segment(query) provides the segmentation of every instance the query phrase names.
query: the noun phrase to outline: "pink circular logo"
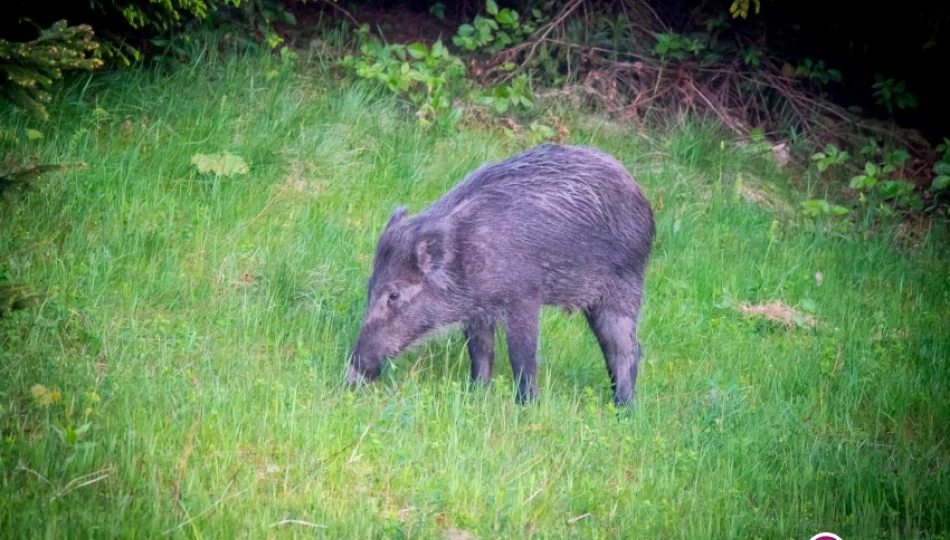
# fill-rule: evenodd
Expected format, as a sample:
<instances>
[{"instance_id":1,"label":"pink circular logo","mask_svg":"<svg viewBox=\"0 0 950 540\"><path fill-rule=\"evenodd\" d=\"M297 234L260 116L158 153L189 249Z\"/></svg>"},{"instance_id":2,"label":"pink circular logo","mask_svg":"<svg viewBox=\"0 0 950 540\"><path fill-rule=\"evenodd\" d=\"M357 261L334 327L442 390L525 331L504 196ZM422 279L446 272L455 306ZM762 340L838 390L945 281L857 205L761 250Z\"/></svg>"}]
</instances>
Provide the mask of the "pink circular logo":
<instances>
[{"instance_id":1,"label":"pink circular logo","mask_svg":"<svg viewBox=\"0 0 950 540\"><path fill-rule=\"evenodd\" d=\"M812 540L842 540L842 538L836 534L827 532L823 532L815 535L809 539Z\"/></svg>"}]
</instances>

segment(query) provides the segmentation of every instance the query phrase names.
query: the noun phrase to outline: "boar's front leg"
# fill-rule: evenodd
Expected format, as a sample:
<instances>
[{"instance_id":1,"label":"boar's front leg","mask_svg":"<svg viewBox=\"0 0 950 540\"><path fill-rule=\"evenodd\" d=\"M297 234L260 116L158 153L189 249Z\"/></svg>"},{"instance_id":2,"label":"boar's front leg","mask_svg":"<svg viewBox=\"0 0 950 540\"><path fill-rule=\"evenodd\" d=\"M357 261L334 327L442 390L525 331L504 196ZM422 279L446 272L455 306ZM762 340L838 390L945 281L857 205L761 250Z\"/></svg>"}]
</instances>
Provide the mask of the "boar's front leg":
<instances>
[{"instance_id":1,"label":"boar's front leg","mask_svg":"<svg viewBox=\"0 0 950 540\"><path fill-rule=\"evenodd\" d=\"M471 380L473 384L477 383L488 384L491 378L494 361L495 343L494 336L495 322L477 319L465 323L464 332L467 339L467 346L471 361Z\"/></svg>"},{"instance_id":2,"label":"boar's front leg","mask_svg":"<svg viewBox=\"0 0 950 540\"><path fill-rule=\"evenodd\" d=\"M587 312L588 322L599 343L605 358L614 394L614 401L617 406L632 404L634 399L640 356L640 347L637 337L637 318L639 307L639 298L636 298L631 309L598 306L590 308Z\"/></svg>"},{"instance_id":3,"label":"boar's front leg","mask_svg":"<svg viewBox=\"0 0 950 540\"><path fill-rule=\"evenodd\" d=\"M522 302L515 306L511 307L505 321L508 351L514 376L518 383L518 390L517 403L524 404L537 396L537 384L536 377L537 365L536 361L539 327L540 303Z\"/></svg>"}]
</instances>

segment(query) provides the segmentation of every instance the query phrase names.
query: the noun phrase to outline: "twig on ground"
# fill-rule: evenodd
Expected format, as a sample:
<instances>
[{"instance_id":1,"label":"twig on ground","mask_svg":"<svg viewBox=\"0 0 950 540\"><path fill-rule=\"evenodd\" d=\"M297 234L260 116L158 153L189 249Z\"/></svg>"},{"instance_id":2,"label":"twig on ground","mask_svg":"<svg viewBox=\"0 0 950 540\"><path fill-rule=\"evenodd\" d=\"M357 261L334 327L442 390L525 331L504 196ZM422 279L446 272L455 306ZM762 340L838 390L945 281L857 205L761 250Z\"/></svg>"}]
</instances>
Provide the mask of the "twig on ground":
<instances>
[{"instance_id":1,"label":"twig on ground","mask_svg":"<svg viewBox=\"0 0 950 540\"><path fill-rule=\"evenodd\" d=\"M567 522L568 524L572 524L582 519L588 518L592 515L590 511L580 515L569 519Z\"/></svg>"},{"instance_id":2,"label":"twig on ground","mask_svg":"<svg viewBox=\"0 0 950 540\"><path fill-rule=\"evenodd\" d=\"M582 4L585 0L576 0L564 8L555 20L542 27L540 37L525 44L526 46L530 44L530 48L525 58L521 63L522 68L528 63L535 53L537 48L555 28L564 22L568 16ZM503 80L508 80L513 77L516 70L512 70L509 74L504 77Z\"/></svg>"},{"instance_id":3,"label":"twig on ground","mask_svg":"<svg viewBox=\"0 0 950 540\"><path fill-rule=\"evenodd\" d=\"M344 8L332 0L324 0L323 3L328 5L342 14L353 23L357 27L361 26L356 18Z\"/></svg>"},{"instance_id":4,"label":"twig on ground","mask_svg":"<svg viewBox=\"0 0 950 540\"><path fill-rule=\"evenodd\" d=\"M174 507L177 507L180 499L180 487L186 468L188 459L193 448L193 443L196 432L201 420L201 415L199 411L199 414L188 433L182 455L179 462L176 479L174 486L173 497L172 499Z\"/></svg>"},{"instance_id":5,"label":"twig on ground","mask_svg":"<svg viewBox=\"0 0 950 540\"><path fill-rule=\"evenodd\" d=\"M201 512L193 517L189 518L172 528L166 530L161 534L166 535L177 530L194 521L206 515L216 509L219 505L228 500L234 499L247 492L247 490L243 490L230 496L226 495L233 483L233 478L227 485L221 497Z\"/></svg>"},{"instance_id":6,"label":"twig on ground","mask_svg":"<svg viewBox=\"0 0 950 540\"><path fill-rule=\"evenodd\" d=\"M818 401L816 403L810 410L803 421L803 423L808 423L811 419L813 415L822 404L825 396L827 394L831 379L833 379L839 367L841 358L841 351L839 347L836 355L836 359L834 364L828 381L827 381L818 397Z\"/></svg>"},{"instance_id":7,"label":"twig on ground","mask_svg":"<svg viewBox=\"0 0 950 540\"><path fill-rule=\"evenodd\" d=\"M275 523L270 526L273 527L291 524L297 525L308 526L308 527L326 529L328 526L323 525L300 520L292 519L286 519Z\"/></svg>"},{"instance_id":8,"label":"twig on ground","mask_svg":"<svg viewBox=\"0 0 950 540\"><path fill-rule=\"evenodd\" d=\"M17 468L16 466L16 471L20 471L29 473L35 476L48 485L52 485L51 484L48 479L47 479L42 475L36 471L27 467L21 463L18 463Z\"/></svg>"},{"instance_id":9,"label":"twig on ground","mask_svg":"<svg viewBox=\"0 0 950 540\"><path fill-rule=\"evenodd\" d=\"M56 492L53 497L50 498L50 502L66 495L71 492L81 488L98 482L110 476L110 473L106 472L111 470L111 466L110 466L91 473L80 476L72 480L65 486Z\"/></svg>"}]
</instances>

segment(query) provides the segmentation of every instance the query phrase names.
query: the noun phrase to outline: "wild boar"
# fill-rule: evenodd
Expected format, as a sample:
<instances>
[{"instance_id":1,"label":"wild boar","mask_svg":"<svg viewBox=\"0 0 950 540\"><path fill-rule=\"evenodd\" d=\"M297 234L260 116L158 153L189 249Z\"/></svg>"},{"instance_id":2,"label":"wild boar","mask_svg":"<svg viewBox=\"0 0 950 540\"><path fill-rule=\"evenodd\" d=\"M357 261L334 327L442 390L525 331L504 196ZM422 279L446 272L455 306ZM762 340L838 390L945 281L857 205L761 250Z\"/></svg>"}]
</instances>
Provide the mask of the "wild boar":
<instances>
[{"instance_id":1,"label":"wild boar","mask_svg":"<svg viewBox=\"0 0 950 540\"><path fill-rule=\"evenodd\" d=\"M510 362L518 385L517 401L522 404L537 396L536 365L540 310L545 304L584 312L605 358L616 405L633 402L641 350L637 334L646 270L656 230L652 208L629 172L615 158L594 148L544 144L502 161L482 165L425 210L410 218L405 207L396 208L379 237L368 287L368 301L361 328L350 357L346 380L352 385L378 378L385 362L433 331L452 325L460 325L467 340L472 382L489 382L494 362L494 332L497 323L504 326Z\"/></svg>"}]
</instances>

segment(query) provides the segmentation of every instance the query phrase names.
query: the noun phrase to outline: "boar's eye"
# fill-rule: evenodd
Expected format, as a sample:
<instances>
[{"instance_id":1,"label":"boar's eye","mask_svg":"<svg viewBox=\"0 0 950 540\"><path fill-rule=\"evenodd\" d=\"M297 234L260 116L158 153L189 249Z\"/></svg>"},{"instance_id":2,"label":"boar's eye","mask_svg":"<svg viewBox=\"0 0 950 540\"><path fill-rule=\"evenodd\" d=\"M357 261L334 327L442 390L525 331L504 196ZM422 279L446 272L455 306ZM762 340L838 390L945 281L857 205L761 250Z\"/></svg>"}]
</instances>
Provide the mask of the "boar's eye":
<instances>
[{"instance_id":1,"label":"boar's eye","mask_svg":"<svg viewBox=\"0 0 950 540\"><path fill-rule=\"evenodd\" d=\"M394 291L389 294L389 298L388 296L390 302L394 302L398 301L400 297L400 293L398 291Z\"/></svg>"}]
</instances>

